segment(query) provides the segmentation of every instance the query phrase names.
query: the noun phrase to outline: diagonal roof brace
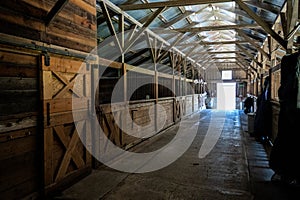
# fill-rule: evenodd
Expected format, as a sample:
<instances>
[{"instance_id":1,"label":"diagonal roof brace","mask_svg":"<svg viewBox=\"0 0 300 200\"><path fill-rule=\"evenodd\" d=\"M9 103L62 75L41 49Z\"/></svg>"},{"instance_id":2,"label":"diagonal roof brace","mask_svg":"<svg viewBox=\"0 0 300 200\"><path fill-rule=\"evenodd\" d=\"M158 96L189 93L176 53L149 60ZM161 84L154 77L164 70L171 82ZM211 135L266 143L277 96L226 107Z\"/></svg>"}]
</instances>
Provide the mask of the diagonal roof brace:
<instances>
[{"instance_id":1,"label":"diagonal roof brace","mask_svg":"<svg viewBox=\"0 0 300 200\"><path fill-rule=\"evenodd\" d=\"M51 10L50 10L45 18L45 22L46 26L48 26L59 12L62 10L69 0L58 0Z\"/></svg>"},{"instance_id":2,"label":"diagonal roof brace","mask_svg":"<svg viewBox=\"0 0 300 200\"><path fill-rule=\"evenodd\" d=\"M287 42L279 35L264 21L254 12L241 0L235 0L235 1L239 6L242 10L243 10L258 24L269 34L285 49L287 49Z\"/></svg>"}]
</instances>

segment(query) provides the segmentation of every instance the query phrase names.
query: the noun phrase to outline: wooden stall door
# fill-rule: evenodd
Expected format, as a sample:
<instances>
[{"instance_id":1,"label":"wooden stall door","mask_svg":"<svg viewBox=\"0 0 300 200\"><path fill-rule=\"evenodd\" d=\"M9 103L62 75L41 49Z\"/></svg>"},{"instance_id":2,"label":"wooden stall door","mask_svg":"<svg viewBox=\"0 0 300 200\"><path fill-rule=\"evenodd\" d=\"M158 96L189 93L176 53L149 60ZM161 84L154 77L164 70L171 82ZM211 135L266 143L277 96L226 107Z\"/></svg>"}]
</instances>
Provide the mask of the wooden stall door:
<instances>
[{"instance_id":1,"label":"wooden stall door","mask_svg":"<svg viewBox=\"0 0 300 200\"><path fill-rule=\"evenodd\" d=\"M43 87L42 87L44 123L44 185L46 195L63 189L91 172L91 156L83 144L81 139L84 137L79 137L77 129L75 127L75 123L78 123L80 129L90 130L90 126L88 118L88 108L87 110L88 101L87 97L90 93L90 78L87 66L85 72L78 72L81 66L85 65L83 61L68 57L60 57L50 56L50 66L46 66L44 62L44 56L41 57L42 81ZM74 122L72 111L72 101L76 101L79 106L75 112L78 112L81 117L79 121ZM82 84L78 87L74 88L74 82L76 77L82 75ZM74 93L76 98L71 99ZM84 139L89 140L89 136Z\"/></svg>"}]
</instances>

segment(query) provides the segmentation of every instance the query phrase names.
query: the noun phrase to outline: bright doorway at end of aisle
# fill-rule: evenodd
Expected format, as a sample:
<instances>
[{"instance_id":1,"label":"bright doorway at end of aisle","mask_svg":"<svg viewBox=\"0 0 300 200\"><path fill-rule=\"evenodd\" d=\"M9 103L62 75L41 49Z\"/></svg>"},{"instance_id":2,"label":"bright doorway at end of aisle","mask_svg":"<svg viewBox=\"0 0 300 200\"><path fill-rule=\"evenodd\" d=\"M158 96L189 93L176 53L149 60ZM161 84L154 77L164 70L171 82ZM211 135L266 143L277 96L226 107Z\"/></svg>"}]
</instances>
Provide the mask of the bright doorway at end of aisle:
<instances>
[{"instance_id":1,"label":"bright doorway at end of aisle","mask_svg":"<svg viewBox=\"0 0 300 200\"><path fill-rule=\"evenodd\" d=\"M220 110L232 110L236 109L236 83L217 83L217 109Z\"/></svg>"}]
</instances>

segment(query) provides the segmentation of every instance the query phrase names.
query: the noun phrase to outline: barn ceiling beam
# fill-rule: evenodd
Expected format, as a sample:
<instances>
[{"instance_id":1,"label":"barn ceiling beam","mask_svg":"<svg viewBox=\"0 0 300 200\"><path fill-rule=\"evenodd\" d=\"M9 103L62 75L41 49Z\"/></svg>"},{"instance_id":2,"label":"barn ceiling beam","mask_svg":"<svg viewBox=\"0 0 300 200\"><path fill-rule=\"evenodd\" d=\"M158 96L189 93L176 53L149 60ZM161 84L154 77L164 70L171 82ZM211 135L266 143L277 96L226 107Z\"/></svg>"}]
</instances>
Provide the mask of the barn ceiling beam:
<instances>
[{"instance_id":1,"label":"barn ceiling beam","mask_svg":"<svg viewBox=\"0 0 300 200\"><path fill-rule=\"evenodd\" d=\"M128 51L129 49L140 36L142 34L145 32L145 28L146 28L154 21L156 17L162 13L166 8L167 7L162 7L158 9L153 13L152 13L151 17L147 20L138 32L136 33L135 34L132 39L125 44L125 47L123 51L124 52Z\"/></svg>"},{"instance_id":2,"label":"barn ceiling beam","mask_svg":"<svg viewBox=\"0 0 300 200\"><path fill-rule=\"evenodd\" d=\"M45 21L47 27L52 21L64 7L68 2L70 0L58 0L53 7L47 14L45 18Z\"/></svg>"},{"instance_id":3,"label":"barn ceiling beam","mask_svg":"<svg viewBox=\"0 0 300 200\"><path fill-rule=\"evenodd\" d=\"M206 51L202 52L195 53L198 54L225 54L236 53L240 53L240 51Z\"/></svg>"},{"instance_id":4,"label":"barn ceiling beam","mask_svg":"<svg viewBox=\"0 0 300 200\"><path fill-rule=\"evenodd\" d=\"M245 68L242 64L241 66L239 62L236 62L237 67L238 66L248 74L250 74L246 66Z\"/></svg>"},{"instance_id":5,"label":"barn ceiling beam","mask_svg":"<svg viewBox=\"0 0 300 200\"><path fill-rule=\"evenodd\" d=\"M205 46L208 45L219 45L234 44L240 43L240 44L244 43L248 43L248 41L241 41L236 40L234 41L224 41L210 42L206 42L202 41L194 43L184 43L178 44L175 46L180 47L192 47L197 44L199 43L200 44Z\"/></svg>"},{"instance_id":6,"label":"barn ceiling beam","mask_svg":"<svg viewBox=\"0 0 300 200\"><path fill-rule=\"evenodd\" d=\"M165 7L171 7L186 6L193 5L208 4L215 3L230 2L234 0L173 0L175 1L170 1L156 2L140 4L126 4L120 5L120 8L123 10L134 10L147 9L151 9Z\"/></svg>"},{"instance_id":7,"label":"barn ceiling beam","mask_svg":"<svg viewBox=\"0 0 300 200\"><path fill-rule=\"evenodd\" d=\"M252 45L261 53L269 59L270 59L270 55L263 50L260 46L253 41L253 39L252 39L248 36L241 30L237 30L238 34Z\"/></svg>"},{"instance_id":8,"label":"barn ceiling beam","mask_svg":"<svg viewBox=\"0 0 300 200\"><path fill-rule=\"evenodd\" d=\"M252 28L259 27L259 25L255 24L240 24L236 25L226 25L214 26L210 26L190 28L183 28L173 29L173 30L181 32L194 32L211 31L222 30L235 29L248 28Z\"/></svg>"},{"instance_id":9,"label":"barn ceiling beam","mask_svg":"<svg viewBox=\"0 0 300 200\"><path fill-rule=\"evenodd\" d=\"M242 10L243 10L258 24L269 34L285 49L287 49L287 42L279 35L264 21L254 12L241 0L235 0L235 1L239 6Z\"/></svg>"},{"instance_id":10,"label":"barn ceiling beam","mask_svg":"<svg viewBox=\"0 0 300 200\"><path fill-rule=\"evenodd\" d=\"M237 57L211 57L211 59L235 59L239 57Z\"/></svg>"},{"instance_id":11,"label":"barn ceiling beam","mask_svg":"<svg viewBox=\"0 0 300 200\"><path fill-rule=\"evenodd\" d=\"M185 34L181 34L172 44L169 44L171 45L167 47L162 55L159 56L157 62L158 63L168 54L170 49L174 47L179 41L181 41L184 35Z\"/></svg>"},{"instance_id":12,"label":"barn ceiling beam","mask_svg":"<svg viewBox=\"0 0 300 200\"><path fill-rule=\"evenodd\" d=\"M195 12L189 11L185 11L185 12L177 17L176 17L172 20L168 22L161 27L166 28L176 23L181 20L186 18L194 13Z\"/></svg>"},{"instance_id":13,"label":"barn ceiling beam","mask_svg":"<svg viewBox=\"0 0 300 200\"><path fill-rule=\"evenodd\" d=\"M251 63L244 63L246 62L244 58L242 57L238 58L235 60L240 63L242 65L248 66L247 65L253 70L253 71L257 73L257 69L252 66Z\"/></svg>"},{"instance_id":14,"label":"barn ceiling beam","mask_svg":"<svg viewBox=\"0 0 300 200\"><path fill-rule=\"evenodd\" d=\"M127 57L125 55L125 62L128 62L142 55L143 54L147 53L149 50L150 49L146 48L144 49L143 49L137 52L133 52L133 54L132 55Z\"/></svg>"},{"instance_id":15,"label":"barn ceiling beam","mask_svg":"<svg viewBox=\"0 0 300 200\"><path fill-rule=\"evenodd\" d=\"M220 5L219 8L220 6L220 10L226 11L234 14L238 16L244 17L252 20L246 12L238 8L230 8L224 7Z\"/></svg>"},{"instance_id":16,"label":"barn ceiling beam","mask_svg":"<svg viewBox=\"0 0 300 200\"><path fill-rule=\"evenodd\" d=\"M194 45L194 47L188 51L184 58L185 59L180 60L182 61L177 64L178 66L182 64L184 60L185 62L189 56L193 53L193 51L199 47L198 45Z\"/></svg>"},{"instance_id":17,"label":"barn ceiling beam","mask_svg":"<svg viewBox=\"0 0 300 200\"><path fill-rule=\"evenodd\" d=\"M272 6L272 5L257 1L252 0L250 1L244 1L245 4L255 7L259 8L265 11L270 12L276 15L278 15L280 12L280 8L275 6Z\"/></svg>"},{"instance_id":18,"label":"barn ceiling beam","mask_svg":"<svg viewBox=\"0 0 300 200\"><path fill-rule=\"evenodd\" d=\"M238 48L244 52L244 54L245 54L262 68L263 67L261 63L250 53L241 45L240 44L236 44Z\"/></svg>"},{"instance_id":19,"label":"barn ceiling beam","mask_svg":"<svg viewBox=\"0 0 300 200\"><path fill-rule=\"evenodd\" d=\"M249 43L246 41L241 41L236 40L232 41L224 41L210 42L205 42L201 41L200 44L205 45L217 45L232 44L236 44L245 43Z\"/></svg>"},{"instance_id":20,"label":"barn ceiling beam","mask_svg":"<svg viewBox=\"0 0 300 200\"><path fill-rule=\"evenodd\" d=\"M129 14L122 10L117 6L110 1L108 0L97 0L97 3L101 2L101 1L105 3L112 11L123 15L126 20L134 25L135 29L140 28L140 30L143 26L143 24L138 21L131 16ZM167 46L169 46L171 45L168 41L164 39L155 32L146 27L147 28L144 28L145 33L148 34L162 42ZM181 56L185 56L186 55L182 50L178 49L177 45L170 50L170 51L174 51L177 54ZM201 68L201 65L197 63L199 61L194 60L190 55L187 59L196 65L200 68ZM135 32L137 31L132 31L132 35L130 36L131 40L135 37L136 33ZM123 52L125 52L124 50ZM125 47L126 49L126 46Z\"/></svg>"}]
</instances>

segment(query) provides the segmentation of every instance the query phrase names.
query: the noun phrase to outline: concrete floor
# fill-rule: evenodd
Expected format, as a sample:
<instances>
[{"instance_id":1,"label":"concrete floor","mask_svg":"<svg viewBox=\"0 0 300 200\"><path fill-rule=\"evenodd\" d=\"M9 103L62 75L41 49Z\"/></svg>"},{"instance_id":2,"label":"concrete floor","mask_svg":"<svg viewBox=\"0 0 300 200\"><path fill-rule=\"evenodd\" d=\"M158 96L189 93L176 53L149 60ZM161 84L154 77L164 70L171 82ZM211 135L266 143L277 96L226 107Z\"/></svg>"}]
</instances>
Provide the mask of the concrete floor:
<instances>
[{"instance_id":1,"label":"concrete floor","mask_svg":"<svg viewBox=\"0 0 300 200\"><path fill-rule=\"evenodd\" d=\"M216 122L212 116L221 111L211 110L201 110L199 120L197 134L193 142L187 151L177 160L166 167L156 171L144 173L128 173L117 171L103 165L94 171L88 176L64 191L53 199L96 200L138 200L142 199L161 200L169 199L180 200L251 200L277 200L300 199L299 188L290 188L286 186L269 182L273 172L268 166L268 158L264 146L256 141L247 132L247 116L241 110L227 111L224 120L224 124L221 128L222 132L215 146L206 157L199 159L198 153L208 131L211 135L219 130L209 129L212 122L216 126L221 123ZM171 141L178 129L178 125L175 125L157 136L153 137L130 151L141 152L149 152L159 148Z\"/></svg>"}]
</instances>

